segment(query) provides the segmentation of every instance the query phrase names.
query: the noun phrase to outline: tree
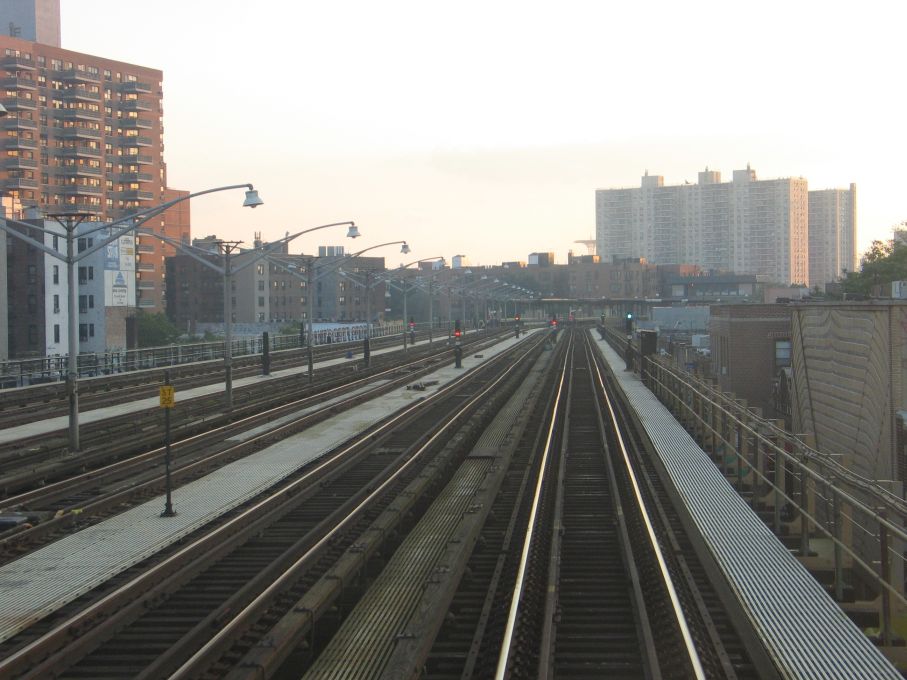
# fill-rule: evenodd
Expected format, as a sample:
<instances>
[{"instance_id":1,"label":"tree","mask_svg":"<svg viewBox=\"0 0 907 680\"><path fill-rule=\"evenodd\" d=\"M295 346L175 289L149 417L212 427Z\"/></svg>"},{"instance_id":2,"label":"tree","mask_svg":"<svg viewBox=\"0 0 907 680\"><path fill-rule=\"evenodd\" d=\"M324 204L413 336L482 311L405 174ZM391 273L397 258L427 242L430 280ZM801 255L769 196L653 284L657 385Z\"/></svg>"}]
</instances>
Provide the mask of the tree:
<instances>
[{"instance_id":1,"label":"tree","mask_svg":"<svg viewBox=\"0 0 907 680\"><path fill-rule=\"evenodd\" d=\"M137 316L137 341L139 347L155 347L175 343L180 334L178 330L163 313L149 314L139 309Z\"/></svg>"},{"instance_id":2,"label":"tree","mask_svg":"<svg viewBox=\"0 0 907 680\"><path fill-rule=\"evenodd\" d=\"M848 273L843 283L844 292L849 294L868 295L872 294L874 286L880 286L884 292L892 281L907 280L907 246L899 241L889 241L885 242L876 240L872 244L869 250L863 255L861 271Z\"/></svg>"}]
</instances>

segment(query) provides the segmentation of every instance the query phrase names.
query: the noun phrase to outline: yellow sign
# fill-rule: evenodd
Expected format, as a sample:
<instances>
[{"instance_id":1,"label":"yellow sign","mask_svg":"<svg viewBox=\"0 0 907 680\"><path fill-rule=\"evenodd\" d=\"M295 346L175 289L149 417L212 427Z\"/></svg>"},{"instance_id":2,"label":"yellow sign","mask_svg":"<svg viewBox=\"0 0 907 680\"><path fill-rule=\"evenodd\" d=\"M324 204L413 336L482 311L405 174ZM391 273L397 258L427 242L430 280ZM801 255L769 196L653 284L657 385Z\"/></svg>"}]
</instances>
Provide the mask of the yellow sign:
<instances>
[{"instance_id":1,"label":"yellow sign","mask_svg":"<svg viewBox=\"0 0 907 680\"><path fill-rule=\"evenodd\" d=\"M175 401L175 394L173 386L160 386L160 408L173 408Z\"/></svg>"}]
</instances>

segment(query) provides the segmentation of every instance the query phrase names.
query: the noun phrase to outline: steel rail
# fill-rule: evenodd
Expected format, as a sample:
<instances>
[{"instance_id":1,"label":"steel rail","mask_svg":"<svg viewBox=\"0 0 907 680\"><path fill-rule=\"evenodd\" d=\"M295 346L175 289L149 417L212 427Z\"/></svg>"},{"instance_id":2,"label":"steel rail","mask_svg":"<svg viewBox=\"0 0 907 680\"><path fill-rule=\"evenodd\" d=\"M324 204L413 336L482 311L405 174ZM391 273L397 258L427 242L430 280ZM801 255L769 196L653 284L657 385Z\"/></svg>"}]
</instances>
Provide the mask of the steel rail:
<instances>
[{"instance_id":1,"label":"steel rail","mask_svg":"<svg viewBox=\"0 0 907 680\"><path fill-rule=\"evenodd\" d=\"M315 480L354 452L364 443L391 430L419 409L459 389L463 383L475 377L477 370L494 364L501 357L470 370L435 392L402 409L376 426L348 440L338 449L315 463L310 470L276 492L269 490L266 496L220 526L179 550L66 620L59 623L43 635L0 661L0 677L19 676L33 660L43 665L51 662L51 658L62 653L74 631L87 631L94 622L103 620L107 611L112 608L119 608L135 600L163 580L181 569L183 564L196 560L206 552L214 550L258 516L273 512L303 489L310 481Z\"/></svg>"},{"instance_id":2,"label":"steel rail","mask_svg":"<svg viewBox=\"0 0 907 680\"><path fill-rule=\"evenodd\" d=\"M187 446L202 443L207 439L221 436L244 427L258 426L262 420L266 422L296 409L303 408L337 394L352 390L392 375L401 370L425 363L423 359L383 370L379 373L331 388L235 421L217 427L210 431L193 435L178 441L174 445ZM159 462L164 452L164 447L159 447L150 451L62 480L48 484L36 489L3 499L0 503L0 510L14 510L19 506L38 500L57 492L71 492L79 489L79 485L96 484L106 475L129 471L135 466L153 461ZM345 402L336 402L325 408L334 408ZM409 374L397 382L405 382L414 374ZM376 387L374 391L388 386L386 384ZM360 397L372 391L355 396Z\"/></svg>"},{"instance_id":3,"label":"steel rail","mask_svg":"<svg viewBox=\"0 0 907 680\"><path fill-rule=\"evenodd\" d=\"M318 554L326 546L350 524L354 521L412 465L444 435L511 376L531 353L532 346L522 356L473 396L441 426L427 441L423 443L401 467L358 504L351 512L295 562L264 591L240 611L178 669L169 676L169 680L187 680L194 677L208 665L214 662L224 649L262 614L281 591L289 587L298 578L300 573ZM505 360L517 346L479 367L486 370ZM423 404L439 397L437 393L425 399ZM456 386L471 376L466 375L457 381Z\"/></svg>"},{"instance_id":4,"label":"steel rail","mask_svg":"<svg viewBox=\"0 0 907 680\"><path fill-rule=\"evenodd\" d=\"M557 415L563 395L569 359L569 352L564 359L554 404L550 411L552 415L547 434L531 508L513 593L511 600L495 674L496 680L504 680L512 648L517 615L525 586L525 579L529 558L530 548L535 532L544 479L544 472L550 452L555 445L554 438L557 421Z\"/></svg>"},{"instance_id":5,"label":"steel rail","mask_svg":"<svg viewBox=\"0 0 907 680\"><path fill-rule=\"evenodd\" d=\"M595 361L594 365L596 377L604 399L604 403L608 410L619 446L622 459L648 535L651 547L658 563L660 571L670 599L676 622L680 630L694 675L698 680L705 680L706 676L697 650L685 618L675 586L659 543L635 472L619 427L616 413L601 373L599 363Z\"/></svg>"}]
</instances>

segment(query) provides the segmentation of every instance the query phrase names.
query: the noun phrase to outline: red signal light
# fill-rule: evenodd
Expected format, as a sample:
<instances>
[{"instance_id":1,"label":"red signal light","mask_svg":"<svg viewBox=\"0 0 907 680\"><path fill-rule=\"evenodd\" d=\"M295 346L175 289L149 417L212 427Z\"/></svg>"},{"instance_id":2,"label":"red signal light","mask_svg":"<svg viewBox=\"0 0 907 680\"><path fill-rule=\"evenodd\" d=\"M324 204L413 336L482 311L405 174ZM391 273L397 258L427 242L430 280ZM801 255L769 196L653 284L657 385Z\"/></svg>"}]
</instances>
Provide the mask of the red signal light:
<instances>
[{"instance_id":1,"label":"red signal light","mask_svg":"<svg viewBox=\"0 0 907 680\"><path fill-rule=\"evenodd\" d=\"M457 338L461 337L461 333L460 329L456 329L454 333L454 336Z\"/></svg>"}]
</instances>

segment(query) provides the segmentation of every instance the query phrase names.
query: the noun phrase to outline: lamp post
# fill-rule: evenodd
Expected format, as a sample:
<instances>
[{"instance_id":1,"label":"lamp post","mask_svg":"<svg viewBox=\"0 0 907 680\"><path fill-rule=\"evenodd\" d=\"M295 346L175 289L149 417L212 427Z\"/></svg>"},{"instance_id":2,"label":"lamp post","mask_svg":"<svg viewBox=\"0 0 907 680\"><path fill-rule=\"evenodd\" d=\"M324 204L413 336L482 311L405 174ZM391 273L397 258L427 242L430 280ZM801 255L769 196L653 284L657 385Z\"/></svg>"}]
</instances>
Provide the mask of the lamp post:
<instances>
[{"instance_id":1,"label":"lamp post","mask_svg":"<svg viewBox=\"0 0 907 680\"><path fill-rule=\"evenodd\" d=\"M366 367L370 365L370 346L371 324L371 270L367 269L366 272L366 327L364 343L364 359ZM408 245L405 241L394 241L382 244L363 250L355 255L358 255L365 251L388 245L402 244L400 253L407 254L411 251Z\"/></svg>"},{"instance_id":2,"label":"lamp post","mask_svg":"<svg viewBox=\"0 0 907 680\"><path fill-rule=\"evenodd\" d=\"M223 268L213 263L204 255L211 255L208 251L192 246L188 246L158 234L153 235L195 259L205 266L223 274L224 282L225 349L224 356L225 384L225 402L227 410L232 410L233 405L232 396L232 275L241 271L263 259L268 260L271 253L279 246L284 245L305 234L318 230L338 226L349 226L348 237L355 238L360 235L356 226L351 220L322 225L307 229L266 244L253 250L243 252L237 257L244 257L245 261L240 266L234 266L231 256L241 242L231 242L217 241L218 249L224 257Z\"/></svg>"},{"instance_id":3,"label":"lamp post","mask_svg":"<svg viewBox=\"0 0 907 680\"><path fill-rule=\"evenodd\" d=\"M407 305L407 278L403 275L403 271L409 267L415 265L425 262L433 262L440 261L443 263L445 258L442 256L433 256L435 257L423 258L403 265L390 272L391 275L396 272L401 272L401 278L403 305L403 320L404 324L403 331L403 344L404 352L407 348L407 342L406 338L408 318ZM431 285L429 282L429 317L431 321ZM429 337L431 341L431 334L429 330Z\"/></svg>"},{"instance_id":4,"label":"lamp post","mask_svg":"<svg viewBox=\"0 0 907 680\"><path fill-rule=\"evenodd\" d=\"M430 276L428 280L428 309L429 331L429 344L432 344L433 340L433 325L434 321L433 316L433 292L434 276Z\"/></svg>"},{"instance_id":5,"label":"lamp post","mask_svg":"<svg viewBox=\"0 0 907 680\"><path fill-rule=\"evenodd\" d=\"M78 283L76 277L75 264L104 248L109 244L130 233L149 220L163 213L175 204L206 194L241 188L246 189L244 207L255 207L263 203L252 184L236 184L209 189L185 195L159 205L140 210L122 218L108 222L90 222L93 226L86 230L79 230L79 226L93 215L86 213L60 213L47 215L64 227L67 243L65 256L43 242L44 236L57 234L43 227L12 219L0 219L0 229L10 235L25 242L51 256L66 263L67 271L69 309L68 314L68 330L69 352L67 364L67 390L69 402L69 449L74 452L80 450L78 390L78 319L76 310ZM80 231L80 238L105 230L111 233L100 238L98 243L77 252L75 247L76 231ZM29 229L41 232L41 242L27 235Z\"/></svg>"},{"instance_id":6,"label":"lamp post","mask_svg":"<svg viewBox=\"0 0 907 680\"><path fill-rule=\"evenodd\" d=\"M370 345L371 323L371 297L372 271L366 268L365 273L366 303L366 323L365 336L363 344L363 356L365 365L369 367L370 361ZM382 247L393 245L402 244L400 252L407 255L411 250L406 241L398 241L387 242L366 248L351 255L349 257L356 257L366 252Z\"/></svg>"},{"instance_id":7,"label":"lamp post","mask_svg":"<svg viewBox=\"0 0 907 680\"><path fill-rule=\"evenodd\" d=\"M371 246L351 254L343 256L326 268L319 276L315 276L315 258L312 259L307 268L306 273L308 332L307 342L308 354L308 371L310 382L314 376L313 346L314 342L313 328L314 310L314 286L317 281L333 271L340 268L349 258L356 257L368 251L389 245L402 244L401 252L408 253L410 248L405 241L394 241ZM300 278L293 263L284 262L278 259L269 257L267 261L277 266ZM370 270L366 270L367 310L367 317L370 313ZM360 235L354 224L348 223L351 225L347 237L355 238ZM369 350L367 336L364 347L367 354ZM333 224L314 228L316 229L338 225ZM366 335L368 336L368 323L367 321Z\"/></svg>"}]
</instances>

